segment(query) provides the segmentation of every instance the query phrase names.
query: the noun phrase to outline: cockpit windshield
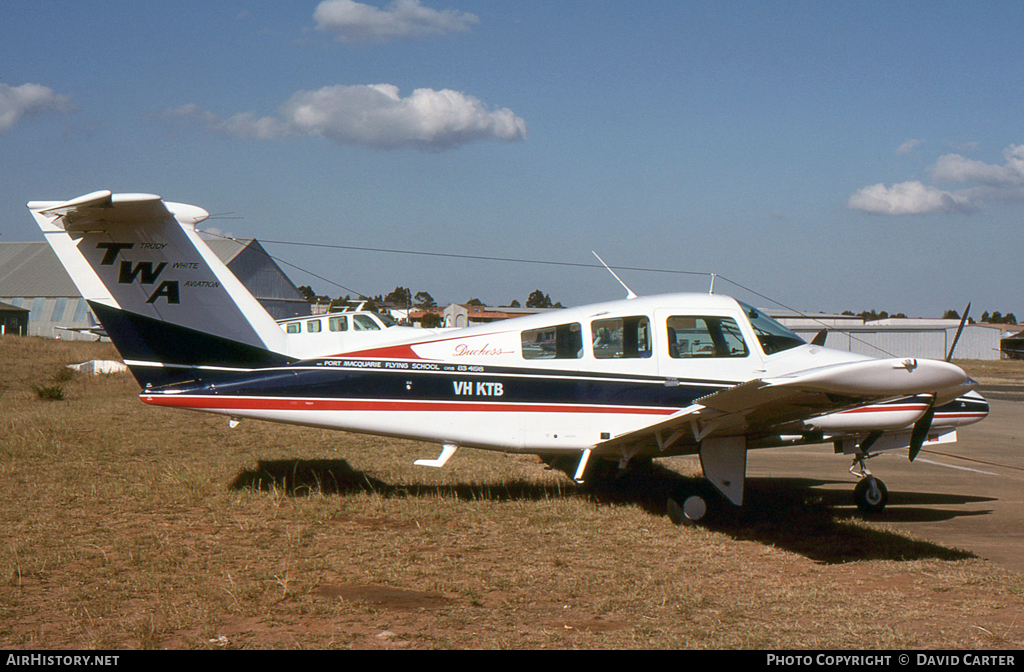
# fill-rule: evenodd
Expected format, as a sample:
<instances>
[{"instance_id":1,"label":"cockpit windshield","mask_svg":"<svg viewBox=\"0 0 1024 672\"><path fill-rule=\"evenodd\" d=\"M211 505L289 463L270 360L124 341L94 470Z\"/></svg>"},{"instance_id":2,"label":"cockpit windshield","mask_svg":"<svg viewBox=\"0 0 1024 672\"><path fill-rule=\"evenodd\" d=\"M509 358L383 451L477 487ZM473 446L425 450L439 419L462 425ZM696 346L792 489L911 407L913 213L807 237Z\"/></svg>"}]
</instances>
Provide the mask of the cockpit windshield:
<instances>
[{"instance_id":1,"label":"cockpit windshield","mask_svg":"<svg viewBox=\"0 0 1024 672\"><path fill-rule=\"evenodd\" d=\"M764 313L753 307L739 302L749 320L765 354L770 355L802 345L806 343L802 338Z\"/></svg>"},{"instance_id":2,"label":"cockpit windshield","mask_svg":"<svg viewBox=\"0 0 1024 672\"><path fill-rule=\"evenodd\" d=\"M377 313L376 316L384 323L385 327L397 326L398 323L392 318L388 315L384 313Z\"/></svg>"}]
</instances>

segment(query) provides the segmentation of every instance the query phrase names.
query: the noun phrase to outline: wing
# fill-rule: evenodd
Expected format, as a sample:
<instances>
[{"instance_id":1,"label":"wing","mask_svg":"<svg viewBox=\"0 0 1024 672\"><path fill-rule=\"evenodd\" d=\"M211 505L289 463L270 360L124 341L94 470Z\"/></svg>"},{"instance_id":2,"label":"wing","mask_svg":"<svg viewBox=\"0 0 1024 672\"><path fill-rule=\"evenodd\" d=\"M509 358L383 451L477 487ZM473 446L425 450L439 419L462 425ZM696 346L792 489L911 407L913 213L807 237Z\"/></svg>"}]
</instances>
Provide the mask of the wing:
<instances>
[{"instance_id":1,"label":"wing","mask_svg":"<svg viewBox=\"0 0 1024 672\"><path fill-rule=\"evenodd\" d=\"M593 450L609 455L630 446L637 448L655 444L662 453L679 442L697 444L709 437L745 436L752 437L771 434L774 430L796 422L830 414L883 400L919 394L936 394L940 399L953 398L969 389L974 384L959 367L940 361L896 358L855 362L812 369L778 377L752 380L698 399L693 404L662 420L597 444ZM911 419L912 424L927 408L922 405L918 414Z\"/></svg>"}]
</instances>

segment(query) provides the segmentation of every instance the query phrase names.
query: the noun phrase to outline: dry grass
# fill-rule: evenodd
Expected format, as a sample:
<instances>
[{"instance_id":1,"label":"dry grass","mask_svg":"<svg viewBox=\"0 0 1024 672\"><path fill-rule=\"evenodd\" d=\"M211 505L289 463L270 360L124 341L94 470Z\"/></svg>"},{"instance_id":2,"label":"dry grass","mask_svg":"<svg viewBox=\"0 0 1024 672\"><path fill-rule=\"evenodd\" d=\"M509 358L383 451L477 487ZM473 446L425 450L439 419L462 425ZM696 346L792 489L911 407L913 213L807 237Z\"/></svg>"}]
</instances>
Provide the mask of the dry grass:
<instances>
[{"instance_id":1,"label":"dry grass","mask_svg":"<svg viewBox=\"0 0 1024 672\"><path fill-rule=\"evenodd\" d=\"M797 496L768 498L767 505L724 514L704 527L674 527L663 511L668 493L695 486L692 462L679 460L606 491L583 493L532 458L463 450L441 471L413 467L413 458L435 455L436 446L247 421L230 430L224 418L148 407L136 400L137 387L128 375L66 380L64 401L41 401L31 386L50 382L64 363L114 356L110 346L0 337L0 530L0 646L7 648L856 648L1020 648L1024 642L1024 580L968 555L851 518Z\"/></svg>"},{"instance_id":2,"label":"dry grass","mask_svg":"<svg viewBox=\"0 0 1024 672\"><path fill-rule=\"evenodd\" d=\"M1024 385L1024 360L955 360L954 363L960 366L973 378L983 384L996 385Z\"/></svg>"}]
</instances>

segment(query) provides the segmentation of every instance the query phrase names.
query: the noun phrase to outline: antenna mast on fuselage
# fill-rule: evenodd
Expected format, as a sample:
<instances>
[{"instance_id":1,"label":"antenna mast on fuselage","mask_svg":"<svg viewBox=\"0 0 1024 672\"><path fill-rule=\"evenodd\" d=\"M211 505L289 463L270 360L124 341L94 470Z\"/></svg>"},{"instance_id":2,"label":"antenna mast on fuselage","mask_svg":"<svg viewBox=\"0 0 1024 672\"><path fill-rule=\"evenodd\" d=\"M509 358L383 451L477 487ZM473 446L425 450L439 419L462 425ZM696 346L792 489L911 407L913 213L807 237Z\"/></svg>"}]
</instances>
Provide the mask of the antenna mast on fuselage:
<instances>
[{"instance_id":1,"label":"antenna mast on fuselage","mask_svg":"<svg viewBox=\"0 0 1024 672\"><path fill-rule=\"evenodd\" d=\"M599 261L613 276L627 291L627 299L634 299L638 297L611 269L595 251L591 251Z\"/></svg>"}]
</instances>

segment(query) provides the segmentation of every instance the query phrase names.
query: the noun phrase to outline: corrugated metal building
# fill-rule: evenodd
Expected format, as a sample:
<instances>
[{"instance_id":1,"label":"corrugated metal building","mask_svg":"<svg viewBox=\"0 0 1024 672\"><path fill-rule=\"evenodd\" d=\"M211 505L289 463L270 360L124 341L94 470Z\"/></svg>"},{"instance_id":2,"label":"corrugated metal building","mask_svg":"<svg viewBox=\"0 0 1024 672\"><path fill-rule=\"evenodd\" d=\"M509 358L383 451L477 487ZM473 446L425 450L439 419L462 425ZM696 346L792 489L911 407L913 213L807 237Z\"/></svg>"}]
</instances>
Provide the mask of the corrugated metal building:
<instances>
[{"instance_id":1,"label":"corrugated metal building","mask_svg":"<svg viewBox=\"0 0 1024 672\"><path fill-rule=\"evenodd\" d=\"M765 311L809 342L823 328L828 328L826 347L854 352L874 357L888 356L939 359L945 358L956 336L959 320L919 318L894 318L868 322L849 316L826 315L819 320L817 315L799 316L783 311ZM1000 341L1003 329L995 325L967 324L954 351L954 359L1000 360Z\"/></svg>"},{"instance_id":2,"label":"corrugated metal building","mask_svg":"<svg viewBox=\"0 0 1024 672\"><path fill-rule=\"evenodd\" d=\"M28 311L28 335L68 339L83 338L91 339L95 336L61 328L82 329L97 326L97 322L69 276L48 244L44 242L0 243L0 301ZM292 283L255 239L241 240L218 239L207 241L208 245L259 301L276 320L310 314L310 307Z\"/></svg>"},{"instance_id":3,"label":"corrugated metal building","mask_svg":"<svg viewBox=\"0 0 1024 672\"><path fill-rule=\"evenodd\" d=\"M295 286L257 240L253 239L214 239L204 241L274 318L279 320L311 314L310 303L300 294Z\"/></svg>"}]
</instances>

